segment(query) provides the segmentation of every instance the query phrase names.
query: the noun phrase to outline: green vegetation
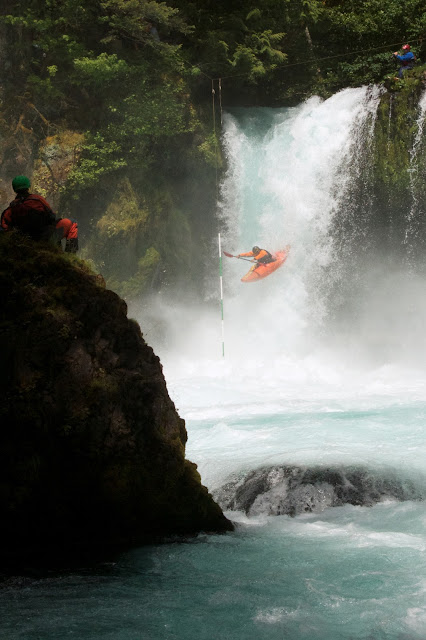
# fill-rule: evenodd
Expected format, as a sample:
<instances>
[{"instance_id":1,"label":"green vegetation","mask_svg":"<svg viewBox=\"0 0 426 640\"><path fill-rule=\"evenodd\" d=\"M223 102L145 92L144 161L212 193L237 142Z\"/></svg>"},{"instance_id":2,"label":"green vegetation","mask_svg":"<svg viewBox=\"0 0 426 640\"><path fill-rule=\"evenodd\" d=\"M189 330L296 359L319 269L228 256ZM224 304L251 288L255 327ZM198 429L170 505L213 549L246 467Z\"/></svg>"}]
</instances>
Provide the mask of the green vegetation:
<instances>
[{"instance_id":1,"label":"green vegetation","mask_svg":"<svg viewBox=\"0 0 426 640\"><path fill-rule=\"evenodd\" d=\"M399 49L403 41L410 41L418 56L424 54L422 39L425 31L426 21L424 6L420 0L410 0L405 3L399 3L393 0L386 2L379 0L354 0L350 2L335 0L308 0L305 4L307 8L307 20L318 60L323 83L327 91L334 91L344 86L351 86L381 81L384 75L396 68L391 56L392 51Z\"/></svg>"},{"instance_id":2,"label":"green vegetation","mask_svg":"<svg viewBox=\"0 0 426 640\"><path fill-rule=\"evenodd\" d=\"M407 226L407 217L414 193L420 203L424 198L424 176L426 172L426 157L420 148L416 159L415 168L413 168L411 155L418 132L419 100L424 87L423 78L425 71L420 68L414 70L401 81L393 81L388 92L382 97L375 126L372 166L372 189L378 209L386 214L382 226L387 229L391 226L394 234L398 232L401 238L405 237ZM420 218L411 222L410 229L417 229L416 237L410 240L412 246L419 243L419 254L424 251L424 223Z\"/></svg>"},{"instance_id":3,"label":"green vegetation","mask_svg":"<svg viewBox=\"0 0 426 640\"><path fill-rule=\"evenodd\" d=\"M225 0L86 0L6 0L0 26L7 51L0 62L7 71L0 110L4 157L1 196L7 198L5 186L13 173L32 173L34 185L49 197L55 196L55 208L78 219L85 253L118 292L127 297L181 282L196 290L202 281L201 264L206 264L205 252L215 228L217 181L223 163L219 149L219 107L246 104L281 105L295 103L315 92L326 97L342 87L380 81L397 69L390 53L408 40L421 61L424 56L422 39L426 25L423 0L409 0L404 5L394 0L240 0L230 3ZM212 88L215 92L215 114L212 109Z\"/></svg>"}]
</instances>

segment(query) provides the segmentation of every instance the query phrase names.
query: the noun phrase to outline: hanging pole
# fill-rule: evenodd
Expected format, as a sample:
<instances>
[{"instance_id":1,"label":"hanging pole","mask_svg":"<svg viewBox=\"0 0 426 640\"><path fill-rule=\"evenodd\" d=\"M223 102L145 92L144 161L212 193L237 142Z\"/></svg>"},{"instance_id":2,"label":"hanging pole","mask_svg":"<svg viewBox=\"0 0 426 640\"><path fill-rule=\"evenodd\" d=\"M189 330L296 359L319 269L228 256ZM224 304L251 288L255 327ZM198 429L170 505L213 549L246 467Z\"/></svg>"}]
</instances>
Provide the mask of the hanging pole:
<instances>
[{"instance_id":1,"label":"hanging pole","mask_svg":"<svg viewBox=\"0 0 426 640\"><path fill-rule=\"evenodd\" d=\"M219 232L218 236L219 258L219 267L220 289L221 316L222 340L222 357L225 357L224 340L224 323L223 302L223 280L222 275L223 271L222 266L222 261L221 240L221 236Z\"/></svg>"},{"instance_id":2,"label":"hanging pole","mask_svg":"<svg viewBox=\"0 0 426 640\"><path fill-rule=\"evenodd\" d=\"M220 77L218 82L219 90L219 96L220 114L220 119L221 127L223 124L223 119L222 100L222 86L221 79Z\"/></svg>"},{"instance_id":3,"label":"hanging pole","mask_svg":"<svg viewBox=\"0 0 426 640\"><path fill-rule=\"evenodd\" d=\"M216 132L216 118L215 109L216 111L215 97L214 80L212 79L212 83L211 87L212 93L212 113L213 127L213 131L215 150L215 169L216 191L216 196L217 200L219 199L218 178L218 148Z\"/></svg>"}]
</instances>

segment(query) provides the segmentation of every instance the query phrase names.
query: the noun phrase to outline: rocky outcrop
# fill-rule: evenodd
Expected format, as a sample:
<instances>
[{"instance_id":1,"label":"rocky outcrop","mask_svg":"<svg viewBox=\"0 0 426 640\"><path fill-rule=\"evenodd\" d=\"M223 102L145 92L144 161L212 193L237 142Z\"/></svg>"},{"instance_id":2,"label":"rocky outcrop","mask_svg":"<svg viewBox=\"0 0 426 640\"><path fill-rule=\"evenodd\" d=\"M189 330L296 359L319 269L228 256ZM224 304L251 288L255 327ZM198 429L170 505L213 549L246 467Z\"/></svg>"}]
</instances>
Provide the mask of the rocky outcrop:
<instances>
[{"instance_id":1,"label":"rocky outcrop","mask_svg":"<svg viewBox=\"0 0 426 640\"><path fill-rule=\"evenodd\" d=\"M349 504L357 506L371 506L383 500L423 500L425 496L425 488L421 481L417 487L409 478L401 477L393 471L380 469L372 470L362 467L315 467L311 468L292 466L273 466L254 470L233 479L215 492L215 496L222 508L243 511L250 516L269 515L285 515L294 516L304 513L319 513L329 508Z\"/></svg>"},{"instance_id":2,"label":"rocky outcrop","mask_svg":"<svg viewBox=\"0 0 426 640\"><path fill-rule=\"evenodd\" d=\"M53 246L32 243L14 232L0 235L0 281L2 302L0 341L2 354L0 372L2 399L0 411L0 479L1 551L4 555L56 550L64 554L73 549L89 549L101 546L138 543L169 534L188 534L200 531L224 531L233 528L200 481L196 466L185 459L186 428L168 394L159 359L145 342L137 323L127 318L126 303L110 290L77 258L68 256Z\"/></svg>"}]
</instances>

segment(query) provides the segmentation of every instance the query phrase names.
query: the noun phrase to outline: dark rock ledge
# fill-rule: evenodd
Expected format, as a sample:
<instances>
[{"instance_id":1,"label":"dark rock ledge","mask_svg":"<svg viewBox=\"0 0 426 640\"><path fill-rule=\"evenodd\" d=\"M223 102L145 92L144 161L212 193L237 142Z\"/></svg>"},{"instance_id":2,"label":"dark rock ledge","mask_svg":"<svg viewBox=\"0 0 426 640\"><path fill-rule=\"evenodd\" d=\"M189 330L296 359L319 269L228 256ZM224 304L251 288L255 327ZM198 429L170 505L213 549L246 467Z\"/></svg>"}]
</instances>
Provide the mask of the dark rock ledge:
<instances>
[{"instance_id":1,"label":"dark rock ledge","mask_svg":"<svg viewBox=\"0 0 426 640\"><path fill-rule=\"evenodd\" d=\"M15 233L0 233L0 280L1 302L0 324L1 386L0 421L0 559L14 562L36 555L53 553L65 557L74 551L129 546L171 535L192 534L202 531L217 532L231 530L232 526L201 482L195 465L185 459L186 428L168 394L159 359L145 342L137 323L127 318L127 304L113 292L104 288L85 263L48 245L34 244Z\"/></svg>"}]
</instances>

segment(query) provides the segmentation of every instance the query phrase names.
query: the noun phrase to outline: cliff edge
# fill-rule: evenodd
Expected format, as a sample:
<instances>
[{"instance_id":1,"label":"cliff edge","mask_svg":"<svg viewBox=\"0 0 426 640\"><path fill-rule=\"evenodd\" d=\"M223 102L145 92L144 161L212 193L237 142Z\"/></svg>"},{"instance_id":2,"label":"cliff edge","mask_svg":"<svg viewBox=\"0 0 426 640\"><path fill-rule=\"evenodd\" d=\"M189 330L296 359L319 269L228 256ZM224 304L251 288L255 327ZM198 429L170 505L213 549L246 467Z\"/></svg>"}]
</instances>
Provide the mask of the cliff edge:
<instances>
[{"instance_id":1,"label":"cliff edge","mask_svg":"<svg viewBox=\"0 0 426 640\"><path fill-rule=\"evenodd\" d=\"M1 356L0 375L2 398L0 409L0 475L1 555L25 555L53 550L65 555L71 550L137 544L165 535L230 530L232 526L201 482L195 465L185 459L186 428L168 394L159 359L145 342L138 324L127 318L127 304L113 292L104 288L85 263L49 245L35 244L16 233L1 233L0 238L0 288L1 292L0 339Z\"/></svg>"}]
</instances>

